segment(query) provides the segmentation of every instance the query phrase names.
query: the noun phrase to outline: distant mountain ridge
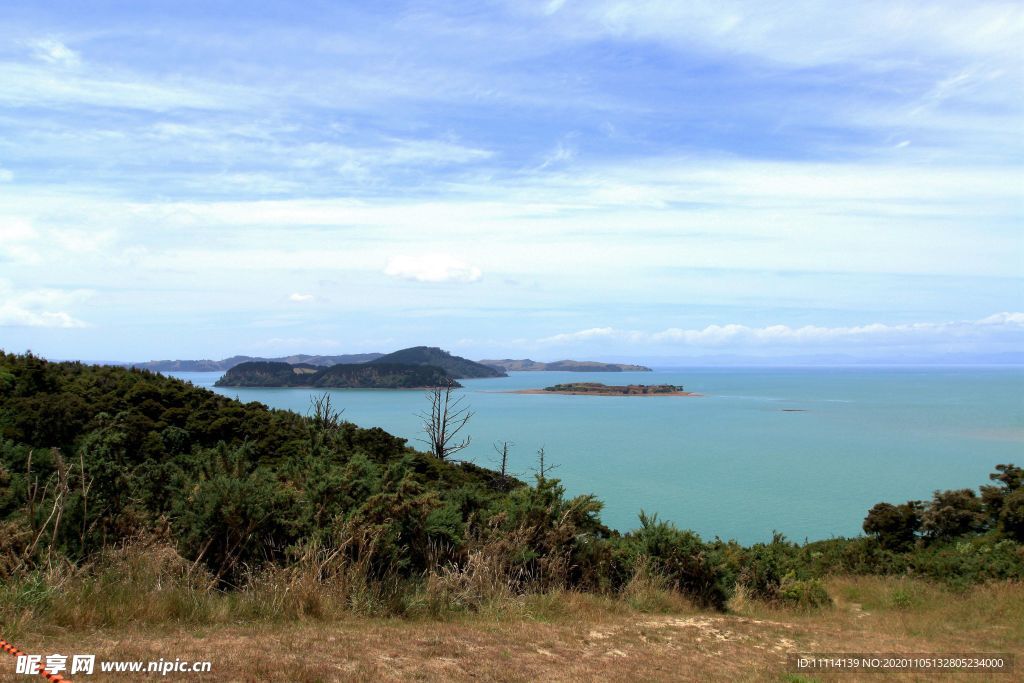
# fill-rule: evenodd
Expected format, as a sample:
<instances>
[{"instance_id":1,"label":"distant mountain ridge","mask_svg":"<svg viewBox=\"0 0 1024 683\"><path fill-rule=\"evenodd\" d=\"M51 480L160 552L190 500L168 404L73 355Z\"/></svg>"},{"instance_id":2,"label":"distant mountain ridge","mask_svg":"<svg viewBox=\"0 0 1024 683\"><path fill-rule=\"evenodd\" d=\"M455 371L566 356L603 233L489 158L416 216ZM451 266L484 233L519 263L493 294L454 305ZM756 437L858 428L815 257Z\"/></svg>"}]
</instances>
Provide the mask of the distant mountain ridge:
<instances>
[{"instance_id":1,"label":"distant mountain ridge","mask_svg":"<svg viewBox=\"0 0 1024 683\"><path fill-rule=\"evenodd\" d=\"M454 355L437 347L418 346L397 351L372 360L369 364L394 363L416 365L431 365L441 368L453 378L468 378L503 377L507 375L504 370L479 363Z\"/></svg>"},{"instance_id":2,"label":"distant mountain ridge","mask_svg":"<svg viewBox=\"0 0 1024 683\"><path fill-rule=\"evenodd\" d=\"M285 363L294 365L303 363L321 367L327 367L339 364L351 364L369 362L385 355L380 353L364 353L362 354L345 354L332 356L299 354L274 358L266 358L237 355L221 360L157 360L127 364L133 367L157 371L186 372L202 372L225 371L245 362L262 362Z\"/></svg>"},{"instance_id":3,"label":"distant mountain ridge","mask_svg":"<svg viewBox=\"0 0 1024 683\"><path fill-rule=\"evenodd\" d=\"M535 361L528 359L491 359L478 361L482 364L508 372L513 371L561 371L584 372L634 372L638 371L649 372L653 370L648 367L639 365L608 363L588 361L562 360L548 363Z\"/></svg>"},{"instance_id":4,"label":"distant mountain ridge","mask_svg":"<svg viewBox=\"0 0 1024 683\"><path fill-rule=\"evenodd\" d=\"M363 363L339 364L325 368L306 363L294 364L283 362L257 362L243 362L230 369L216 382L216 386L229 387L305 387L328 388L371 388L400 389L442 386L451 381L447 372L437 366L389 363ZM454 387L462 386L454 381Z\"/></svg>"}]
</instances>

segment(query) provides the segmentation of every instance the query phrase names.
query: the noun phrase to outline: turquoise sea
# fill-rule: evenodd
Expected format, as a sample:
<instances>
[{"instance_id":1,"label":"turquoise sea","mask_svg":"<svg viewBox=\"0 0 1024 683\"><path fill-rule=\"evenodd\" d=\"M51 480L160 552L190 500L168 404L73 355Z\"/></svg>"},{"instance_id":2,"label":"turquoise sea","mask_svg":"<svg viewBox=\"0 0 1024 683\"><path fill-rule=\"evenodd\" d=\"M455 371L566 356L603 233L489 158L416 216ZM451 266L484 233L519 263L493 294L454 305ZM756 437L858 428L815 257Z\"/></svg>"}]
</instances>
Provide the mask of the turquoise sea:
<instances>
[{"instance_id":1,"label":"turquoise sea","mask_svg":"<svg viewBox=\"0 0 1024 683\"><path fill-rule=\"evenodd\" d=\"M708 537L734 538L744 543L769 540L774 529L797 541L858 534L865 513L875 502L928 498L934 489L978 487L997 463L1024 464L1024 368L887 368L741 369L675 368L646 373L521 372L506 378L463 380L465 401L475 413L468 427L473 443L461 456L484 466L494 466L497 456L491 444L511 441L510 470L530 478L540 446L570 494L593 493L605 502L604 522L623 531L634 528L641 508ZM418 413L428 406L423 391L333 390L333 402L344 410L343 418L365 427L378 426L413 442L422 434ZM569 381L684 385L702 397L629 397L526 395L506 392ZM314 390L212 388L220 373L168 373L229 396L306 413Z\"/></svg>"}]
</instances>

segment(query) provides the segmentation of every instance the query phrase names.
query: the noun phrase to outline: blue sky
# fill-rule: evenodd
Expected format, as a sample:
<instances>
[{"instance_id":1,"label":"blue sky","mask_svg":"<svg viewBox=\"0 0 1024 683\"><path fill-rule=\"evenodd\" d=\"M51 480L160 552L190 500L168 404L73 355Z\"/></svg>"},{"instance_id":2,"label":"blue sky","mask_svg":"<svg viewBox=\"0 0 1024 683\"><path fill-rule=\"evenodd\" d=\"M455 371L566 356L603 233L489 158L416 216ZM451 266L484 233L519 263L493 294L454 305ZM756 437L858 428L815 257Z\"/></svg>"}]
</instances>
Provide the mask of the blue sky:
<instances>
[{"instance_id":1,"label":"blue sky","mask_svg":"<svg viewBox=\"0 0 1024 683\"><path fill-rule=\"evenodd\" d=\"M1013 2L553 2L392 3L6 2L0 10L0 348L62 358L142 359L384 351L416 344L438 345L471 357L684 359L732 354L758 357L845 354L868 358L926 358L945 353L985 354L1024 350L1024 149L1024 10Z\"/></svg>"}]
</instances>

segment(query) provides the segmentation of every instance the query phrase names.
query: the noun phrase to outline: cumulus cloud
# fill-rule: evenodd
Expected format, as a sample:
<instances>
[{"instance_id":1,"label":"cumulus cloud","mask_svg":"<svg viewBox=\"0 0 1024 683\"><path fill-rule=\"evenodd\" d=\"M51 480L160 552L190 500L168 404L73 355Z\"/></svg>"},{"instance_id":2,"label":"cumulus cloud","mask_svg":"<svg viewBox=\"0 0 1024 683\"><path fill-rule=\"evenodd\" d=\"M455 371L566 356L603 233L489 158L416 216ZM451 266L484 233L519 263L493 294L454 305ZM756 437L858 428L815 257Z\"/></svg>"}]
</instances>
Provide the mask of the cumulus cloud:
<instances>
[{"instance_id":1,"label":"cumulus cloud","mask_svg":"<svg viewBox=\"0 0 1024 683\"><path fill-rule=\"evenodd\" d=\"M74 317L66 311L57 309L66 307L77 301L88 297L92 293L81 290L68 291L64 290L44 289L16 291L7 283L0 280L0 327L29 327L72 328L87 327L87 323Z\"/></svg>"},{"instance_id":2,"label":"cumulus cloud","mask_svg":"<svg viewBox=\"0 0 1024 683\"><path fill-rule=\"evenodd\" d=\"M62 311L53 312L47 311L31 311L12 302L5 302L0 305L0 327L37 327L60 328L70 328L87 327L86 323Z\"/></svg>"},{"instance_id":3,"label":"cumulus cloud","mask_svg":"<svg viewBox=\"0 0 1024 683\"><path fill-rule=\"evenodd\" d=\"M856 326L840 326L832 327L809 325L796 327L780 324L761 327L752 327L739 324L711 325L698 329L670 328L654 332L619 330L610 327L592 328L549 336L538 341L543 344L559 345L596 339L614 339L642 345L662 345L712 348L794 346L801 347L841 343L845 345L871 344L880 345L894 345L949 342L969 340L991 340L1000 336L1017 338L1024 334L1024 312L1002 312L975 321L931 322L900 324L875 323Z\"/></svg>"},{"instance_id":4,"label":"cumulus cloud","mask_svg":"<svg viewBox=\"0 0 1024 683\"><path fill-rule=\"evenodd\" d=\"M414 256L408 255L392 256L383 272L389 276L412 281L428 283L472 283L480 280L482 276L481 268L466 263L456 258L442 254L423 254Z\"/></svg>"}]
</instances>

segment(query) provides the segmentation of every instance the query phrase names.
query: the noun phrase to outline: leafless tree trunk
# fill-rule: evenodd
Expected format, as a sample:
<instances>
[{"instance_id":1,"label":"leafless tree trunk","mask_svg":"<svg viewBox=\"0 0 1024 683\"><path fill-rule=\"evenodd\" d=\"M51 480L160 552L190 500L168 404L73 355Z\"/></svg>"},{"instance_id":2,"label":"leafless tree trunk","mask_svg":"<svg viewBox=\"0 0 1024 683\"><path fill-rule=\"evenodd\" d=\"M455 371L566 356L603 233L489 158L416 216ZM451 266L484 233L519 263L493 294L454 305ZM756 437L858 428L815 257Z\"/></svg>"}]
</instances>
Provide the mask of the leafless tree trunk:
<instances>
[{"instance_id":1,"label":"leafless tree trunk","mask_svg":"<svg viewBox=\"0 0 1024 683\"><path fill-rule=\"evenodd\" d=\"M498 452L501 457L500 473L502 477L507 477L507 463L510 445L515 445L505 441L500 448L500 450L496 444L494 446L495 451Z\"/></svg>"},{"instance_id":2,"label":"leafless tree trunk","mask_svg":"<svg viewBox=\"0 0 1024 683\"><path fill-rule=\"evenodd\" d=\"M545 460L545 448L541 447L538 451L538 468L536 471L539 482L545 482L547 473L559 467L559 465L546 465Z\"/></svg>"},{"instance_id":3,"label":"leafless tree trunk","mask_svg":"<svg viewBox=\"0 0 1024 683\"><path fill-rule=\"evenodd\" d=\"M448 379L445 385L435 387L429 391L427 395L431 405L429 413L424 412L418 415L423 422L426 439L419 439L429 445L431 453L439 459L446 460L451 455L468 447L471 439L468 435L459 441L458 436L473 415L468 406L462 406L465 396L453 397L454 380Z\"/></svg>"}]
</instances>

